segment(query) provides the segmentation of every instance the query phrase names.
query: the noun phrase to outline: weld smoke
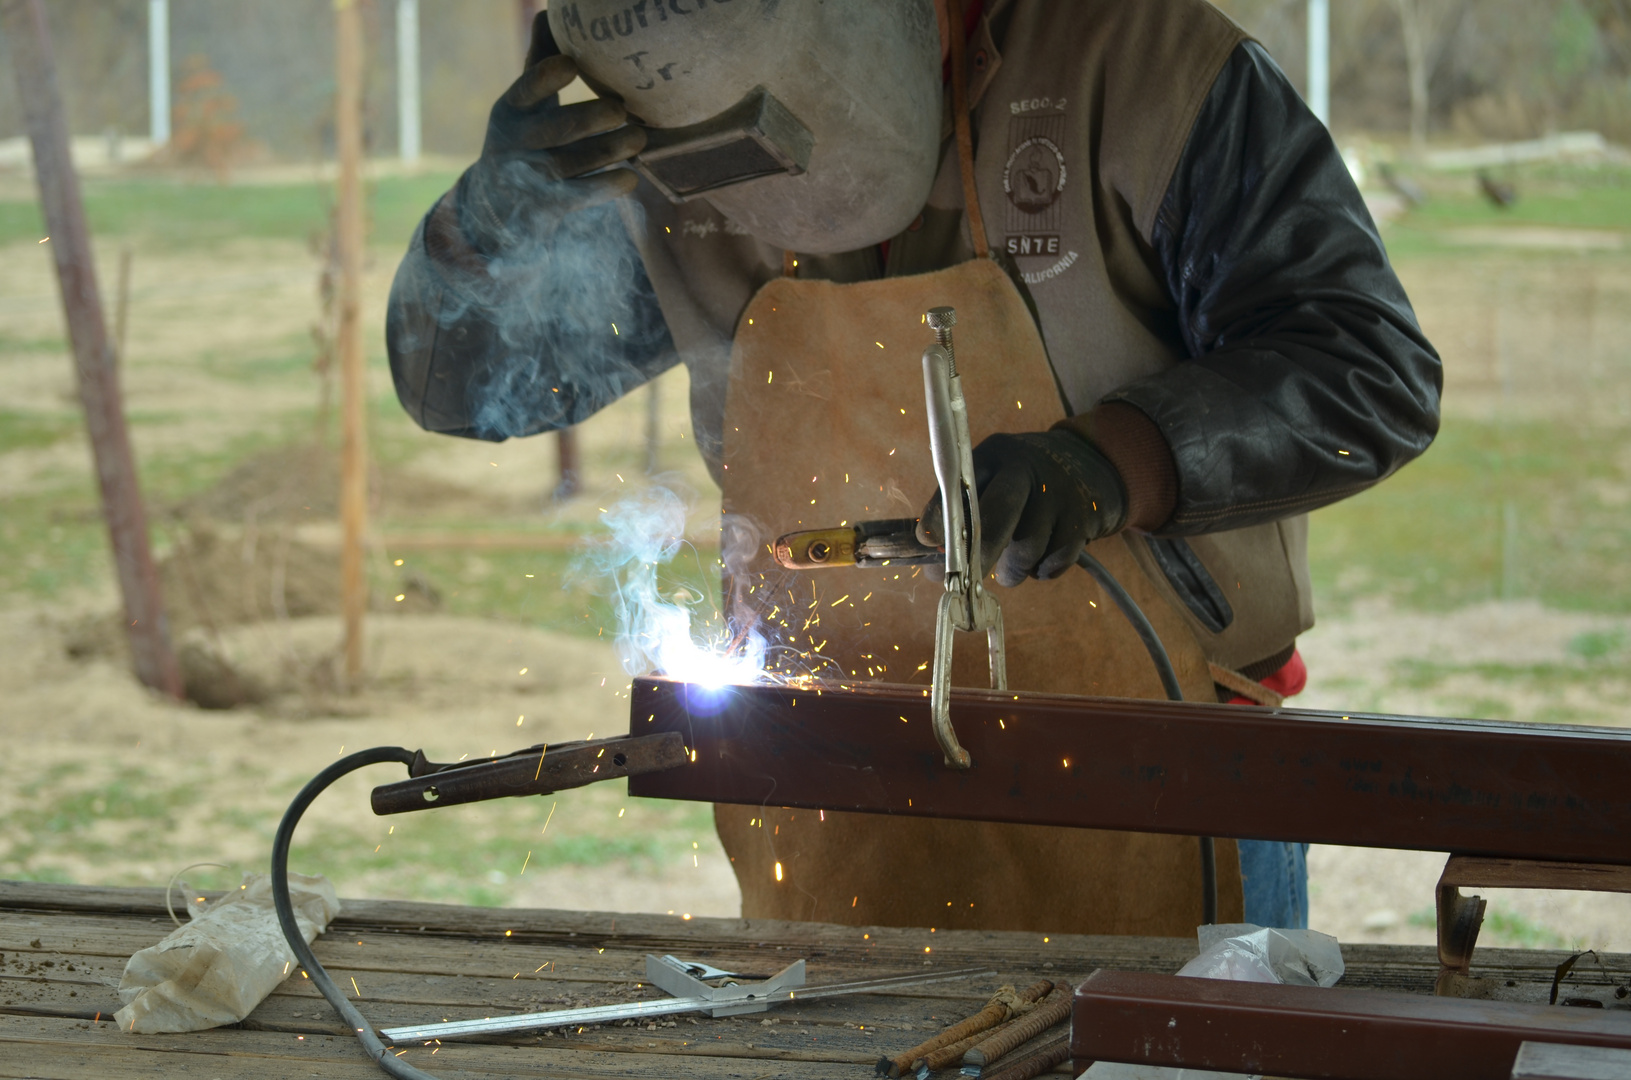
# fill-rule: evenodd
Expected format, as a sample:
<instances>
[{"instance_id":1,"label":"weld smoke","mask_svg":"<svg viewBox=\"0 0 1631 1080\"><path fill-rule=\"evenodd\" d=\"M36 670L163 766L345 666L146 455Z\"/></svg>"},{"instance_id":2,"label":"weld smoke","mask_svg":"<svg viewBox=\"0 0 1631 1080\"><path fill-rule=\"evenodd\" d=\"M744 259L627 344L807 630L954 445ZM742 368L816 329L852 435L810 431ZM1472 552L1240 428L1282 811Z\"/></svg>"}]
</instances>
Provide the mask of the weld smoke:
<instances>
[{"instance_id":1,"label":"weld smoke","mask_svg":"<svg viewBox=\"0 0 1631 1080\"><path fill-rule=\"evenodd\" d=\"M767 643L756 628L731 624L710 599L681 590L666 598L659 589L659 570L684 552L696 554L684 537L688 506L686 500L669 487L657 482L615 504L601 516L610 535L595 546L578 568L611 585L611 600L618 630L615 645L625 671L632 676L655 671L686 681L711 686L758 681L764 677ZM746 522L728 516L725 522L727 562L756 547L758 531Z\"/></svg>"}]
</instances>

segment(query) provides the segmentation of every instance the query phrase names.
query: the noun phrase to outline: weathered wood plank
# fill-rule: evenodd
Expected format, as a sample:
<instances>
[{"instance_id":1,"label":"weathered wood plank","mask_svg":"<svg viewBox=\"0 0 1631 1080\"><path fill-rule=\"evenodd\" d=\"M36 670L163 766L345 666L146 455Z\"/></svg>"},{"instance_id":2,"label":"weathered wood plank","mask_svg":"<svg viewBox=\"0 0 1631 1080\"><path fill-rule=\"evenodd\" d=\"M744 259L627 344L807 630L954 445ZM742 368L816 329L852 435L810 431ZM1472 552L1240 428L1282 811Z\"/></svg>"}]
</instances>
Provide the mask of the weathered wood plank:
<instances>
[{"instance_id":1,"label":"weathered wood plank","mask_svg":"<svg viewBox=\"0 0 1631 1080\"><path fill-rule=\"evenodd\" d=\"M301 1035L229 1029L174 1035L131 1035L106 1022L98 1024L60 1019L0 1017L0 1060L18 1071L0 1065L0 1077L51 1075L103 1079L108 1076L173 1076L189 1064L193 1073L215 1077L267 1077L269 1068L280 1070L274 1075L301 1075L303 1065L323 1076L379 1076L353 1041L344 1035ZM750 1034L746 1040L707 1040L647 1037L622 1039L587 1035L575 1039L537 1038L524 1045L446 1043L434 1055L426 1048L407 1049L406 1060L450 1078L461 1074L600 1078L616 1076L709 1077L746 1076L831 1077L837 1067L871 1066L876 1052L837 1054L789 1046L772 1046ZM169 1060L171 1071L124 1071L126 1064L148 1058ZM39 1063L67 1064L79 1071L47 1072Z\"/></svg>"},{"instance_id":2,"label":"weathered wood plank","mask_svg":"<svg viewBox=\"0 0 1631 1080\"><path fill-rule=\"evenodd\" d=\"M923 928L857 927L772 920L731 919L510 908L479 908L417 902L346 899L334 927L399 931L470 938L506 936L538 944L558 943L598 948L612 946L662 952L704 944L716 948L739 946L759 950L798 948L800 956L860 944L878 955L897 948L903 956L933 950L976 949L994 957L1010 957L1017 963L1050 961L1060 954L1133 956L1148 949L1163 955L1175 948L1194 954L1192 939L1118 938L1015 932L937 930ZM108 888L0 882L0 911L68 911L145 916L165 920L162 889Z\"/></svg>"},{"instance_id":3,"label":"weathered wood plank","mask_svg":"<svg viewBox=\"0 0 1631 1080\"><path fill-rule=\"evenodd\" d=\"M1521 1045L1511 1073L1511 1080L1622 1080L1631 1075L1631 1051L1607 1048L1545 1043L1526 1042Z\"/></svg>"}]
</instances>

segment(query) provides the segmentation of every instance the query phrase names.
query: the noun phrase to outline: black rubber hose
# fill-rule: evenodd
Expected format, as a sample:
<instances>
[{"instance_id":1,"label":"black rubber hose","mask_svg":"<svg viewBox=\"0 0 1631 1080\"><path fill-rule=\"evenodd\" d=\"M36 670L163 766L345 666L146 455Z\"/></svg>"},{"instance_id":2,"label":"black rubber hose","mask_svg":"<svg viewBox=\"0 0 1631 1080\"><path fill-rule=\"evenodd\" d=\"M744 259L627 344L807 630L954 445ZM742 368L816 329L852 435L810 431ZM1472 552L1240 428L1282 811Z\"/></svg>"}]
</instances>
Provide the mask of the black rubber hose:
<instances>
[{"instance_id":1,"label":"black rubber hose","mask_svg":"<svg viewBox=\"0 0 1631 1080\"><path fill-rule=\"evenodd\" d=\"M1078 557L1077 563L1091 575L1126 617L1145 646L1155 666L1163 687L1170 700L1180 702L1184 700L1174 667L1166 650L1154 628L1135 601L1103 564L1084 550ZM1203 923L1216 925L1218 914L1218 895L1216 869L1215 844L1213 838L1202 836L1200 840L1203 901Z\"/></svg>"},{"instance_id":2,"label":"black rubber hose","mask_svg":"<svg viewBox=\"0 0 1631 1080\"><path fill-rule=\"evenodd\" d=\"M1156 668L1163 687L1169 699L1176 702L1184 701L1175 670L1160 638L1138 605L1104 565L1084 550L1078 557L1077 563L1090 574L1127 618L1145 646Z\"/></svg>"},{"instance_id":3,"label":"black rubber hose","mask_svg":"<svg viewBox=\"0 0 1631 1080\"><path fill-rule=\"evenodd\" d=\"M288 874L288 857L293 834L304 812L320 793L341 777L369 765L392 762L412 765L414 753L402 747L377 747L347 756L327 767L303 787L285 812L275 836L272 852L271 872L274 903L281 929L298 962L328 1002L353 1030L365 1050L385 1072L402 1080L438 1080L435 1076L407 1064L396 1057L352 1003L333 982L315 956L298 928L289 893Z\"/></svg>"}]
</instances>

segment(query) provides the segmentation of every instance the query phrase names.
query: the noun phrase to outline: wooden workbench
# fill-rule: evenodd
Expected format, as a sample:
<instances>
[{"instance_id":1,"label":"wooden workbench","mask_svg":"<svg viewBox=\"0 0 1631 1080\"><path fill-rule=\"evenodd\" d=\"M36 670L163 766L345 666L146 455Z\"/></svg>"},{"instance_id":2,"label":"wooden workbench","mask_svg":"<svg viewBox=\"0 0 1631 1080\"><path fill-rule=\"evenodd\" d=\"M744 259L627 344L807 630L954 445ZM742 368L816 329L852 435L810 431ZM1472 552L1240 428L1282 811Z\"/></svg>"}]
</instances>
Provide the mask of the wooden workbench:
<instances>
[{"instance_id":1,"label":"wooden workbench","mask_svg":"<svg viewBox=\"0 0 1631 1080\"><path fill-rule=\"evenodd\" d=\"M1078 981L1098 967L1171 973L1196 952L1192 940L843 927L834 925L350 900L314 949L341 987L356 981L359 1007L377 1027L610 1003L662 995L643 983L644 955L669 953L753 974L769 974L800 957L808 959L810 985L979 964L997 977L782 1006L767 1015L726 1019L670 1017L657 1028L611 1026L409 1050L406 1060L444 1077L870 1078L879 1056L900 1051L977 1009L998 985L1050 977ZM0 1076L103 1080L107 1077L221 1080L314 1077L367 1080L381 1076L307 980L291 977L241 1025L191 1034L135 1035L119 1031L109 1017L120 1007L115 991L127 957L170 933L162 891L0 882ZM1432 948L1345 944L1346 985L1430 993L1437 969ZM1476 953L1475 972L1542 999L1565 952L1484 949ZM1631 957L1606 958L1620 975L1631 969Z\"/></svg>"}]
</instances>

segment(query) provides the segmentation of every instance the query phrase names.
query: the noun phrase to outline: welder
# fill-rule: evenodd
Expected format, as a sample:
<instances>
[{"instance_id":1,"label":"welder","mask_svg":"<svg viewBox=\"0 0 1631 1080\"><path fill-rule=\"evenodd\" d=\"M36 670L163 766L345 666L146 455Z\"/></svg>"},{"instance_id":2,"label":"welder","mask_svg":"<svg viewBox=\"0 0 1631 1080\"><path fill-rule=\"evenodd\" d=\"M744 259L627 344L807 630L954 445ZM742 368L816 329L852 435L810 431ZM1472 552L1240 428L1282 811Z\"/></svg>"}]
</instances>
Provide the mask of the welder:
<instances>
[{"instance_id":1,"label":"welder","mask_svg":"<svg viewBox=\"0 0 1631 1080\"><path fill-rule=\"evenodd\" d=\"M1000 373L1009 394L975 426L984 567L993 568L1009 630L1009 681L1016 690L1147 695L1147 663L1112 645L1084 574L1066 573L1086 544L1116 555L1193 689L1216 701L1261 701L1300 690L1306 677L1295 639L1314 624L1306 552L1307 512L1367 489L1424 451L1437 430L1441 372L1333 140L1262 47L1200 0L597 0L557 0L537 22L524 72L492 108L482 155L425 217L397 274L387 322L397 394L416 422L432 431L494 441L570 426L680 362L688 366L695 442L752 544L724 559L739 581L771 581L763 534L775 535L831 464L867 478L899 518L921 513L920 535L933 543L939 515L931 477L888 473L916 372L882 352L831 348L846 333L873 344L873 325L915 326L929 306L953 304L960 324L1014 327L999 355L958 359ZM743 915L853 923L1157 934L1191 932L1194 838L720 807L715 818L743 889ZM1288 821L1284 841L1218 842L1222 919L1306 926L1306 852ZM914 618L912 581L889 579L877 620L833 610L833 640L818 643L851 674L918 682L880 656ZM563 106L557 93L580 73L599 98ZM845 435L822 446L793 436L814 424Z\"/></svg>"}]
</instances>

